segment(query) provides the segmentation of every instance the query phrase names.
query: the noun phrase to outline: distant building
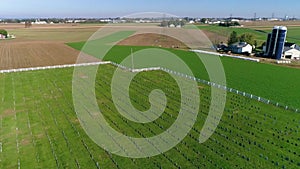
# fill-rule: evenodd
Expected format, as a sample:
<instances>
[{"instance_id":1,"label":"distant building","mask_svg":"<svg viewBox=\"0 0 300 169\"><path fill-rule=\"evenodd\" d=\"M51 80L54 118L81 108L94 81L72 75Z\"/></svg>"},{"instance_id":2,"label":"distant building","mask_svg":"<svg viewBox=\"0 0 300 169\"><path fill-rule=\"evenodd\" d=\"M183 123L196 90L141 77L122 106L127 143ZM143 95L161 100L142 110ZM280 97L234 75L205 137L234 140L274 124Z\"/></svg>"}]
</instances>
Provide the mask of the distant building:
<instances>
[{"instance_id":1,"label":"distant building","mask_svg":"<svg viewBox=\"0 0 300 169\"><path fill-rule=\"evenodd\" d=\"M174 28L177 27L173 24L170 24L169 26L170 28Z\"/></svg>"},{"instance_id":2,"label":"distant building","mask_svg":"<svg viewBox=\"0 0 300 169\"><path fill-rule=\"evenodd\" d=\"M195 22L196 21L192 20L188 22L191 24L195 24Z\"/></svg>"},{"instance_id":3,"label":"distant building","mask_svg":"<svg viewBox=\"0 0 300 169\"><path fill-rule=\"evenodd\" d=\"M41 21L38 19L37 18L35 22L32 22L32 24L43 25L43 24L47 24L47 22L45 21Z\"/></svg>"},{"instance_id":4,"label":"distant building","mask_svg":"<svg viewBox=\"0 0 300 169\"><path fill-rule=\"evenodd\" d=\"M285 40L286 42L287 31L287 27L283 26L275 26L272 31L273 32L268 34L267 43L265 49L265 56L269 57L270 58L279 60L282 59L284 50Z\"/></svg>"},{"instance_id":5,"label":"distant building","mask_svg":"<svg viewBox=\"0 0 300 169\"><path fill-rule=\"evenodd\" d=\"M251 54L253 49L252 45L251 45L246 42L238 42L236 43L235 43L229 46L229 50L233 53L240 54Z\"/></svg>"}]
</instances>

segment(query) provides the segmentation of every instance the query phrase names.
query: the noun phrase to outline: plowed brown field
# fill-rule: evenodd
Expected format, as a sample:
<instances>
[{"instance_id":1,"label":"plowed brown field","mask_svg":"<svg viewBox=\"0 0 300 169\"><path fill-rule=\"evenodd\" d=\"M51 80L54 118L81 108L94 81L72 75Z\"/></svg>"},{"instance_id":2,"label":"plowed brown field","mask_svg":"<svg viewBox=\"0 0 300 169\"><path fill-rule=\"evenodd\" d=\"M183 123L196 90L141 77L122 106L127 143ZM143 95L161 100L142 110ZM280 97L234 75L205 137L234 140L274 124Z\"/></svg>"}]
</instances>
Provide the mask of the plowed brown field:
<instances>
[{"instance_id":1,"label":"plowed brown field","mask_svg":"<svg viewBox=\"0 0 300 169\"><path fill-rule=\"evenodd\" d=\"M168 48L175 48L186 49L188 48L185 44L174 38L168 36L157 34L152 33L149 33L145 34L141 34L135 35L124 40L119 43L118 45L122 45L139 46L152 46Z\"/></svg>"},{"instance_id":2,"label":"plowed brown field","mask_svg":"<svg viewBox=\"0 0 300 169\"><path fill-rule=\"evenodd\" d=\"M93 26L80 26L64 25L34 26L29 29L25 29L23 25L17 24L12 25L0 25L0 29L6 29L10 33L16 35L17 38L12 40L0 40L0 70L8 69L23 68L43 66L47 66L68 64L72 64L76 63L77 58L80 52L70 47L65 44L66 42L79 41L84 41L88 39L93 33L99 29L99 27ZM100 61L93 57L86 55L84 60L81 60L81 62L89 62Z\"/></svg>"},{"instance_id":3,"label":"plowed brown field","mask_svg":"<svg viewBox=\"0 0 300 169\"><path fill-rule=\"evenodd\" d=\"M77 57L79 55L79 51L73 49L62 43L50 42L14 42L13 41L9 42L1 43L0 48L0 70L8 69L23 68L31 67L46 66L59 65L68 64L72 64L76 63ZM85 62L100 61L90 56L86 56Z\"/></svg>"}]
</instances>

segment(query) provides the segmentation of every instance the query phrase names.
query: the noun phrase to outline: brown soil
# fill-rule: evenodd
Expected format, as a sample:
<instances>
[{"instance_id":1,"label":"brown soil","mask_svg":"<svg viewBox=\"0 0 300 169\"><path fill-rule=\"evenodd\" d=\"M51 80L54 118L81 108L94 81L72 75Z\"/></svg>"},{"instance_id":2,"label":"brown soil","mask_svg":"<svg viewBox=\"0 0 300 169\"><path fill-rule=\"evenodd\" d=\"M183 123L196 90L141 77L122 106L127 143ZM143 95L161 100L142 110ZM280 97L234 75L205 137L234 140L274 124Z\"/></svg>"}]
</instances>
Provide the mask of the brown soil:
<instances>
[{"instance_id":1,"label":"brown soil","mask_svg":"<svg viewBox=\"0 0 300 169\"><path fill-rule=\"evenodd\" d=\"M131 46L153 46L158 47L171 48L186 49L188 48L185 44L174 38L164 35L157 34L153 33L147 33L143 34L140 34L134 35L118 43L118 45Z\"/></svg>"},{"instance_id":2,"label":"brown soil","mask_svg":"<svg viewBox=\"0 0 300 169\"><path fill-rule=\"evenodd\" d=\"M222 36L216 33L209 31L205 30L201 30L208 38L211 42L217 44L222 42L227 43L228 37L226 36Z\"/></svg>"},{"instance_id":3,"label":"brown soil","mask_svg":"<svg viewBox=\"0 0 300 169\"><path fill-rule=\"evenodd\" d=\"M86 41L91 35L101 27L101 25L82 25L64 24L42 25L34 25L30 28L26 30L24 24L0 24L0 29L6 29L10 33L16 35L16 39L8 40L0 40L0 70L22 68L32 67L47 66L59 65L68 64L72 64L76 63L78 57L80 52L70 47L64 43L69 42ZM84 59L80 58L80 63L93 62L100 60L90 56L86 55L82 58Z\"/></svg>"},{"instance_id":4,"label":"brown soil","mask_svg":"<svg viewBox=\"0 0 300 169\"><path fill-rule=\"evenodd\" d=\"M11 69L32 67L45 66L59 65L68 64L72 64L76 63L77 58L80 52L68 46L63 43L58 42L36 41L28 41L20 42L11 40L13 41L5 41L1 42L0 49L0 70ZM86 55L85 58L80 62L87 62L100 61L93 57Z\"/></svg>"}]
</instances>

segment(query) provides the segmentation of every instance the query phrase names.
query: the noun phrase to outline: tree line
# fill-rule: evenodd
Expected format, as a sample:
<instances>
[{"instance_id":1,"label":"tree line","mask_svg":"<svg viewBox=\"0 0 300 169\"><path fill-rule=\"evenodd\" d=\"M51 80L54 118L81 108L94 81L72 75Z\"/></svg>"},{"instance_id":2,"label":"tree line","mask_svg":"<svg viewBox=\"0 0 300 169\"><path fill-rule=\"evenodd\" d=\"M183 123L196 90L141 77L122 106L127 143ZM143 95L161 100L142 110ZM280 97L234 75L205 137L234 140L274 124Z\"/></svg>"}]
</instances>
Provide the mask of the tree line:
<instances>
[{"instance_id":1,"label":"tree line","mask_svg":"<svg viewBox=\"0 0 300 169\"><path fill-rule=\"evenodd\" d=\"M228 39L228 45L231 45L237 42L246 42L251 45L256 46L257 46L257 41L255 39L254 35L250 33L245 33L240 36L239 37L236 31L233 31L230 35Z\"/></svg>"},{"instance_id":2,"label":"tree line","mask_svg":"<svg viewBox=\"0 0 300 169\"><path fill-rule=\"evenodd\" d=\"M6 30L2 29L0 29L0 34L4 35L7 39L8 32Z\"/></svg>"}]
</instances>

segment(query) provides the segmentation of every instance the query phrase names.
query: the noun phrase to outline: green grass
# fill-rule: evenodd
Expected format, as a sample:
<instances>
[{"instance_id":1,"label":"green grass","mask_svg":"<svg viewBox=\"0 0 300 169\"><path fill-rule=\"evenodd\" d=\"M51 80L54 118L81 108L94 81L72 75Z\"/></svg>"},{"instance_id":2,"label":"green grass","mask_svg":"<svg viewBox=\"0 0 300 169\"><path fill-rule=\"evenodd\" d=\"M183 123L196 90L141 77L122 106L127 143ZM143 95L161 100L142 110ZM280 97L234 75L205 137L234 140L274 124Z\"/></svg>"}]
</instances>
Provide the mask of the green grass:
<instances>
[{"instance_id":1,"label":"green grass","mask_svg":"<svg viewBox=\"0 0 300 169\"><path fill-rule=\"evenodd\" d=\"M215 33L215 34L220 36L229 37L230 35L233 31L237 32L238 36L239 36L245 33L249 33L254 35L254 39L256 39L260 45L261 44L265 41L266 41L267 35L266 33L255 31L257 30L247 28L243 28L225 27L215 26L211 26L205 25L207 26L199 26L197 27L201 30L205 30L208 31Z\"/></svg>"},{"instance_id":2,"label":"green grass","mask_svg":"<svg viewBox=\"0 0 300 169\"><path fill-rule=\"evenodd\" d=\"M78 164L82 168L96 168L97 162L101 168L199 168L283 168L295 168L300 165L299 156L299 124L300 114L287 111L233 94L228 93L225 111L217 130L209 140L203 144L198 144L198 138L209 109L210 99L210 87L201 84L199 89L201 100L200 108L196 124L184 140L174 148L164 154L144 159L131 159L109 154L90 140L81 128L74 111L72 99L72 80L73 68L5 74L0 74L0 91L1 95L0 118L0 141L2 145L2 152L0 152L0 168L18 168L18 159L22 168L78 168ZM160 89L164 91L168 99L168 106L161 117L152 123L140 124L128 121L117 112L111 99L110 82L116 67L108 65L99 66L96 82L96 94L99 106L108 123L116 130L129 136L142 137L140 133L146 136L152 136L161 133L173 123L178 113L180 97L176 83L168 74L160 71L141 73L137 75L131 85L130 92L132 102L135 107L141 110L149 109L148 95L152 89ZM86 89L79 91L84 93ZM18 152L17 143L19 148Z\"/></svg>"},{"instance_id":3,"label":"green grass","mask_svg":"<svg viewBox=\"0 0 300 169\"><path fill-rule=\"evenodd\" d=\"M288 27L288 32L287 39L289 42L298 43L296 44L300 45L300 27Z\"/></svg>"},{"instance_id":4,"label":"green grass","mask_svg":"<svg viewBox=\"0 0 300 169\"><path fill-rule=\"evenodd\" d=\"M235 31L239 34L237 35L243 35L241 34L248 33L253 34L255 39L257 40L259 44L261 44L267 40L267 34L271 32L272 31L272 27L267 27L247 28L243 28L223 27L217 26L206 25L202 26L198 26L199 29L209 31L215 33L216 35L228 37L233 32L231 31ZM299 44L300 46L300 37L299 39L300 33L300 27L288 27L287 41Z\"/></svg>"},{"instance_id":5,"label":"green grass","mask_svg":"<svg viewBox=\"0 0 300 169\"><path fill-rule=\"evenodd\" d=\"M221 60L223 64L227 80L227 85L232 88L249 93L275 101L297 108L300 108L300 102L298 101L299 95L300 79L296 77L300 74L300 69L290 68L267 64L262 63L258 63L223 57ZM204 66L196 54L187 51L168 49L163 49L171 52L175 54L185 62L191 69L196 77L206 80L209 80L208 75ZM119 63L121 63L125 58L131 54L131 48L134 52L149 48L150 47L126 46L114 46L106 55L103 60L113 61ZM78 43L69 44L72 46L77 46L77 50L85 43L82 42ZM173 70L182 71L179 67L172 67ZM201 57L209 57L209 55L201 54ZM152 59L150 57L149 61Z\"/></svg>"}]
</instances>

